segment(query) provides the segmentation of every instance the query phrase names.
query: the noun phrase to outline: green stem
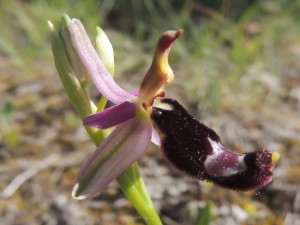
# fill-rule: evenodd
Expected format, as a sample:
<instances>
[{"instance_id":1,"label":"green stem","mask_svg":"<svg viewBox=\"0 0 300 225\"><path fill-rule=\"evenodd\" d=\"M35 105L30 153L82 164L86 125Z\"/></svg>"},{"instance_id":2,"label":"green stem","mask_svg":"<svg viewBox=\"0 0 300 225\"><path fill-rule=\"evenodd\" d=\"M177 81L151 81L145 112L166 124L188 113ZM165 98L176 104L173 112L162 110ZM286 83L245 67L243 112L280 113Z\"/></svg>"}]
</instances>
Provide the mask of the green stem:
<instances>
[{"instance_id":1,"label":"green stem","mask_svg":"<svg viewBox=\"0 0 300 225\"><path fill-rule=\"evenodd\" d=\"M162 225L162 223L149 196L144 184L143 180L139 172L137 162L135 162L121 175L117 179L118 184L119 182L120 187L125 195L133 205L138 212L148 225ZM135 178L131 177L135 175Z\"/></svg>"}]
</instances>

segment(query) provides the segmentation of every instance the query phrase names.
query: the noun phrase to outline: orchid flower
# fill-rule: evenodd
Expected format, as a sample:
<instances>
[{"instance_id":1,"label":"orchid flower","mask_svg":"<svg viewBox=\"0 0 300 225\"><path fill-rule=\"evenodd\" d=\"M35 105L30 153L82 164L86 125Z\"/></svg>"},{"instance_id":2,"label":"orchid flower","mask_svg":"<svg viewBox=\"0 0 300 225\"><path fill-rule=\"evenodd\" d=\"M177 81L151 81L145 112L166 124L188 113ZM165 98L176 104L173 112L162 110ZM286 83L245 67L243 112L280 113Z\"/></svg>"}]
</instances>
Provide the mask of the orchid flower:
<instances>
[{"instance_id":1,"label":"orchid flower","mask_svg":"<svg viewBox=\"0 0 300 225\"><path fill-rule=\"evenodd\" d=\"M162 35L157 44L152 64L145 77L140 87L137 95L131 93L124 90L114 81L101 60L93 46L81 22L76 19L72 19L69 26L70 33L74 47L78 55L96 87L103 96L116 105L101 112L91 115L84 119L84 125L100 129L105 129L111 127L116 127L113 131L87 160L83 165L80 170L72 193L75 198L80 199L96 196L109 183L113 180L138 159L145 154L152 140L155 143L159 143L158 137L152 126L150 115L152 111L152 105L157 97L164 97L163 87L173 79L174 75L168 63L168 55L172 45L177 38L181 35L182 31L167 31Z\"/></svg>"},{"instance_id":2,"label":"orchid flower","mask_svg":"<svg viewBox=\"0 0 300 225\"><path fill-rule=\"evenodd\" d=\"M102 142L94 153L88 158L79 171L72 194L76 199L83 199L96 196L113 180L117 177L133 163L146 153L151 141L161 146L163 154L175 167L184 173L198 179L212 182L226 188L243 191L260 188L271 181L274 164L278 159L278 153L271 153L266 150L242 154L235 153L224 148L218 135L214 131L192 117L186 111L176 100L164 98L163 87L175 77L168 63L168 56L171 48L176 39L181 35L182 30L168 31L162 34L157 43L152 63L141 84L137 93L127 92L116 83L110 75L93 46L81 22L76 19L72 19L69 26L69 30L73 45L81 61L99 92L115 105L98 113L92 114L84 119L84 125L98 129L115 128L109 136Z\"/></svg>"},{"instance_id":3,"label":"orchid flower","mask_svg":"<svg viewBox=\"0 0 300 225\"><path fill-rule=\"evenodd\" d=\"M216 132L194 118L175 100L165 98L160 101L167 106L163 108L153 107L151 118L160 134L162 142L161 147L162 151L165 156L171 163L176 168L180 171L194 178L212 182L220 186L230 189L242 191L254 190L262 187L271 182L274 163L280 158L277 152L272 153L267 150L260 150L248 153L240 154L230 151L223 146L219 136Z\"/></svg>"}]
</instances>

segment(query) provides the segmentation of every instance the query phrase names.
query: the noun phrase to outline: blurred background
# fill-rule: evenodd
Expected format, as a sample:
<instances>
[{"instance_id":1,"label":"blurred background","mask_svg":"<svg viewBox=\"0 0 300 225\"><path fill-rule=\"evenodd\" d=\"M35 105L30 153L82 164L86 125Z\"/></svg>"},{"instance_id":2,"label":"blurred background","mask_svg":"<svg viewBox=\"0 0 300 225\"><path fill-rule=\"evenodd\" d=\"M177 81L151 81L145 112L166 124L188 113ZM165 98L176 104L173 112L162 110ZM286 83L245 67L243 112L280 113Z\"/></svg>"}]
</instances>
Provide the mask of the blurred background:
<instances>
[{"instance_id":1,"label":"blurred background","mask_svg":"<svg viewBox=\"0 0 300 225\"><path fill-rule=\"evenodd\" d=\"M220 1L198 0L174 1L146 0L88 0L84 1L74 0L14 0L0 2L0 210L0 225L26 225L103 224L107 225L122 224L138 225L144 223L114 182L96 199L81 201L72 200L70 193L80 165L96 148L87 136L66 95L56 72L52 56L47 19L56 24L64 13L82 20L91 37L95 37L96 25L102 26L111 41L115 52L115 79L127 90L137 89L151 61L157 38L163 31L171 29L184 29L184 33L172 48L169 62L174 71L176 78L166 89L167 96L178 100L197 118L214 129L222 138L224 145L239 152L245 152L263 148L280 152L281 158L275 169L273 183L258 191L242 193L230 191L182 176L163 159L158 148L153 146L139 162L145 181L157 209L165 225L200 225L198 218L206 204L210 202L210 225L300 225L300 42L300 0L270 0L226 0ZM95 90L94 98L99 97Z\"/></svg>"}]
</instances>

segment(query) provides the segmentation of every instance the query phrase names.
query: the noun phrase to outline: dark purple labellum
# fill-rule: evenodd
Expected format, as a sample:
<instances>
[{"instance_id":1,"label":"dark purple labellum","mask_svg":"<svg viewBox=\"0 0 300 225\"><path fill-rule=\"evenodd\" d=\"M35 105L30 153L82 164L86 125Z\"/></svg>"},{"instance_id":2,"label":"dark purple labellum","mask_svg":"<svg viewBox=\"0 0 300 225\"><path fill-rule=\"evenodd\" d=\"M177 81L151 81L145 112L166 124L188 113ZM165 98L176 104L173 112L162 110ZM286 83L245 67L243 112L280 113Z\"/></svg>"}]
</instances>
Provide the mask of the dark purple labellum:
<instances>
[{"instance_id":1,"label":"dark purple labellum","mask_svg":"<svg viewBox=\"0 0 300 225\"><path fill-rule=\"evenodd\" d=\"M171 163L176 168L188 175L195 178L212 182L226 188L244 191L259 188L269 183L272 179L272 173L273 167L272 158L272 154L266 150L242 154L235 153L228 150L223 147L220 139L216 132L201 123L191 116L187 112L177 101L170 99L162 99L161 103L167 107L153 107L151 118L157 131L159 132L161 140L161 148L164 155Z\"/></svg>"}]
</instances>

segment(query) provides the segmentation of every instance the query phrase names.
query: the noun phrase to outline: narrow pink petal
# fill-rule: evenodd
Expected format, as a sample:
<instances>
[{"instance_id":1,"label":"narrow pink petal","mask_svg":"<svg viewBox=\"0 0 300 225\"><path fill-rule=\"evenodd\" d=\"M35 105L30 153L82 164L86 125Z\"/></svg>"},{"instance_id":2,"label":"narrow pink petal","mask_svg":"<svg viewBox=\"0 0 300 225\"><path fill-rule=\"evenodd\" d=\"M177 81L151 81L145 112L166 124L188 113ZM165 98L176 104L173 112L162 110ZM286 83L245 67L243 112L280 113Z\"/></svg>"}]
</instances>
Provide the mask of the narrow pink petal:
<instances>
[{"instance_id":1,"label":"narrow pink petal","mask_svg":"<svg viewBox=\"0 0 300 225\"><path fill-rule=\"evenodd\" d=\"M116 128L111 134L87 160L82 166L78 175L77 180L72 193L73 197L79 199L83 199L96 196L100 192L113 180L118 176L135 161L141 157L146 151L150 143L151 137L151 125L149 120L141 122L140 119L134 118L116 127Z\"/></svg>"},{"instance_id":2,"label":"narrow pink petal","mask_svg":"<svg viewBox=\"0 0 300 225\"><path fill-rule=\"evenodd\" d=\"M136 113L137 107L134 103L128 102L127 101L115 106L114 106L95 114L90 115L83 120L83 124L86 126L89 126L94 128L105 129L122 123L134 117Z\"/></svg>"},{"instance_id":3,"label":"narrow pink petal","mask_svg":"<svg viewBox=\"0 0 300 225\"><path fill-rule=\"evenodd\" d=\"M107 99L116 104L119 104L125 101L130 101L136 98L135 96L124 90L117 84L115 82L109 73L98 55L89 38L80 20L76 19L72 19L70 24L69 29L73 44L82 62L86 68L93 82L101 94L107 98Z\"/></svg>"}]
</instances>

